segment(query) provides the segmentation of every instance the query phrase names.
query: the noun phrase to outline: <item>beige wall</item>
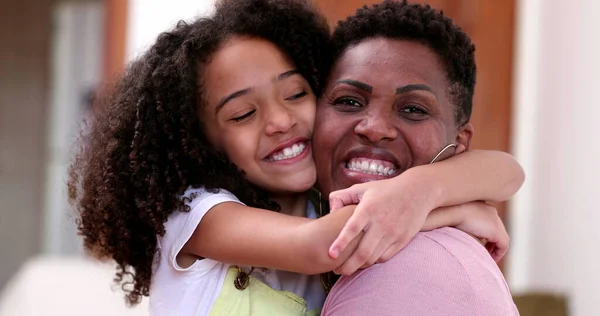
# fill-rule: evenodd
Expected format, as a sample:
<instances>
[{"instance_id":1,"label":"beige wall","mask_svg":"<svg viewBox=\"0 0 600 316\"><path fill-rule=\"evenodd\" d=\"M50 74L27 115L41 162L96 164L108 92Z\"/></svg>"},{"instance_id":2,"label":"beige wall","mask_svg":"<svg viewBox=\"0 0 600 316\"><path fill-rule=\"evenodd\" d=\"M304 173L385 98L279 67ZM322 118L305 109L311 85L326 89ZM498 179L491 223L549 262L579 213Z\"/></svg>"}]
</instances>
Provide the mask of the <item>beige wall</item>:
<instances>
[{"instance_id":1,"label":"beige wall","mask_svg":"<svg viewBox=\"0 0 600 316\"><path fill-rule=\"evenodd\" d=\"M51 35L51 16L50 11L54 0L1 0L0 5L0 168L0 289L24 260L38 252L41 246L42 224L42 198L44 167L44 146L48 100L49 54Z\"/></svg>"}]
</instances>

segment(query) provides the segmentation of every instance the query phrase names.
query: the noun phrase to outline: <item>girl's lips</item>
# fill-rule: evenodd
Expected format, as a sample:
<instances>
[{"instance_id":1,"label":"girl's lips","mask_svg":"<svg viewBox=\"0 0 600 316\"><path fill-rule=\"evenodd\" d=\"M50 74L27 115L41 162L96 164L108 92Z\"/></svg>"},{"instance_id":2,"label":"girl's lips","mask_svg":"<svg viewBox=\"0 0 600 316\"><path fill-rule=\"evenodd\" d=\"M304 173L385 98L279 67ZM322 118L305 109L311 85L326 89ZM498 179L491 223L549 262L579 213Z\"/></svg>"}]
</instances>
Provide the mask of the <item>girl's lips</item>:
<instances>
[{"instance_id":1,"label":"girl's lips","mask_svg":"<svg viewBox=\"0 0 600 316\"><path fill-rule=\"evenodd\" d=\"M310 143L307 142L302 151L297 155L290 158L286 158L278 160L268 159L266 159L262 160L270 164L279 165L290 165L303 160L308 157L312 158L311 153L311 148Z\"/></svg>"},{"instance_id":2,"label":"girl's lips","mask_svg":"<svg viewBox=\"0 0 600 316\"><path fill-rule=\"evenodd\" d=\"M267 159L278 152L283 150L285 148L290 147L297 143L306 143L306 144L308 148L309 139L305 137L298 136L285 141L281 143L271 150L263 159L265 160Z\"/></svg>"},{"instance_id":3,"label":"girl's lips","mask_svg":"<svg viewBox=\"0 0 600 316\"><path fill-rule=\"evenodd\" d=\"M309 144L305 142L300 142L292 145L274 153L263 160L270 162L275 162L292 159L300 155L306 151Z\"/></svg>"}]
</instances>

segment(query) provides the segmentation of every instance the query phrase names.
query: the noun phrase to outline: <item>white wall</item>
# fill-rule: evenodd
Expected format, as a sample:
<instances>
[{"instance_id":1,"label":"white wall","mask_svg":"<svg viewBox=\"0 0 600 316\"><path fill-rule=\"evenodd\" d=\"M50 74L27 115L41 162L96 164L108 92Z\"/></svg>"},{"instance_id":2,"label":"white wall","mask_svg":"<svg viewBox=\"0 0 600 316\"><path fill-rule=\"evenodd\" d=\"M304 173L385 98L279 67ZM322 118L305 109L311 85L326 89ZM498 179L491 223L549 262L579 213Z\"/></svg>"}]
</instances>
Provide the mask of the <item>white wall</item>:
<instances>
[{"instance_id":1,"label":"white wall","mask_svg":"<svg viewBox=\"0 0 600 316\"><path fill-rule=\"evenodd\" d=\"M154 42L158 34L173 28L179 20L189 21L194 18L208 13L212 11L214 7L214 0L172 0L168 1L162 0L129 0L128 5L128 17L126 53L126 60L130 61L143 52Z\"/></svg>"},{"instance_id":2,"label":"white wall","mask_svg":"<svg viewBox=\"0 0 600 316\"><path fill-rule=\"evenodd\" d=\"M50 83L48 124L44 148L47 154L45 162L46 173L44 195L44 233L41 241L44 253L55 255L67 255L75 253L82 253L82 243L76 232L76 227L72 210L68 203L67 186L68 167L71 159L72 148L78 134L79 123L88 106L87 97L95 89L101 78L101 57L103 42L103 6L101 2L86 2L80 3L71 2L58 4L53 13L53 24Z\"/></svg>"},{"instance_id":3,"label":"white wall","mask_svg":"<svg viewBox=\"0 0 600 316\"><path fill-rule=\"evenodd\" d=\"M595 0L562 1L518 0L515 103L515 113L513 149L518 159L523 163L528 177L524 190L513 200L510 225L513 245L508 263L508 279L514 291L542 290L567 294L572 315L579 316L600 315L600 214L597 199L600 195L600 147L600 103L597 94L600 90L600 2Z\"/></svg>"}]
</instances>

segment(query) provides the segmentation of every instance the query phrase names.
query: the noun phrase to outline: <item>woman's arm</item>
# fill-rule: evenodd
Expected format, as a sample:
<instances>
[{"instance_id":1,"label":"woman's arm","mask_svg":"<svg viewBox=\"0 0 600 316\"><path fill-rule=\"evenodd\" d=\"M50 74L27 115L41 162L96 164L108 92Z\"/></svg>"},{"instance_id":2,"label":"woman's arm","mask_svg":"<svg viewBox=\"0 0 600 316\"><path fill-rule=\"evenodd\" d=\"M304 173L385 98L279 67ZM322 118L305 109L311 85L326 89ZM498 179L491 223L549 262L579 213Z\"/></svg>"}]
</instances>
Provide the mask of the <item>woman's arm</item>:
<instances>
[{"instance_id":1,"label":"woman's arm","mask_svg":"<svg viewBox=\"0 0 600 316\"><path fill-rule=\"evenodd\" d=\"M352 213L355 206L348 206L338 210L335 214L329 214L318 219L312 219L288 215L266 210L248 207L234 202L226 202L214 206L203 218L193 234L181 251L179 255L189 255L199 258L206 258L238 265L264 267L277 269L307 274L316 274L331 271L340 265L349 257L356 247L361 236L360 233L355 239L338 258L333 259L328 256L328 250L329 246L337 236Z\"/></svg>"}]
</instances>

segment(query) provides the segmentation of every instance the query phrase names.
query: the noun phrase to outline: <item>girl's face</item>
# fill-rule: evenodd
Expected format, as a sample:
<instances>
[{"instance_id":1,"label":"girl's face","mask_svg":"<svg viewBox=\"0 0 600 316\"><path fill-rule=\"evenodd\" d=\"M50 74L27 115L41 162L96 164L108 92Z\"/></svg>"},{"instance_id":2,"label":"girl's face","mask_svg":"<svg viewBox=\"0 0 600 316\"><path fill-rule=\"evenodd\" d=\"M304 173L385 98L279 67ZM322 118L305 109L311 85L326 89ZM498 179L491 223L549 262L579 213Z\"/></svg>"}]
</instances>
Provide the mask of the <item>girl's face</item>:
<instances>
[{"instance_id":1,"label":"girl's face","mask_svg":"<svg viewBox=\"0 0 600 316\"><path fill-rule=\"evenodd\" d=\"M274 44L264 40L248 38L232 38L211 59L205 70L205 80L203 84L207 106L202 107L201 112L209 141L240 169L244 171L248 180L252 183L272 193L281 194L302 192L308 190L316 180L316 170L311 149L311 141L316 109L316 98L307 82Z\"/></svg>"}]
</instances>

